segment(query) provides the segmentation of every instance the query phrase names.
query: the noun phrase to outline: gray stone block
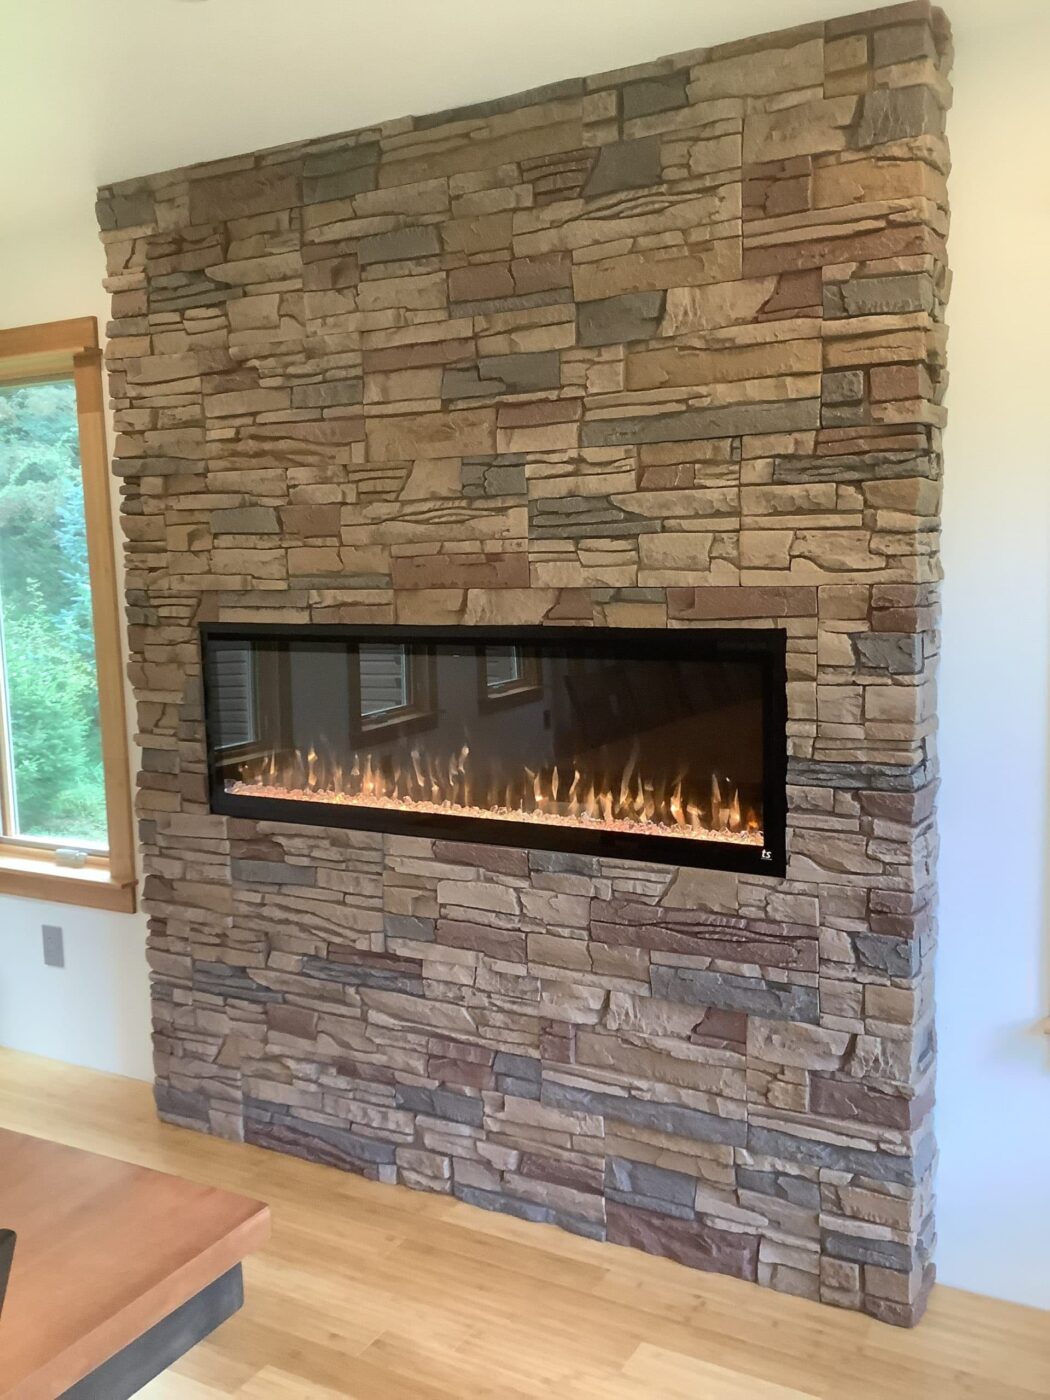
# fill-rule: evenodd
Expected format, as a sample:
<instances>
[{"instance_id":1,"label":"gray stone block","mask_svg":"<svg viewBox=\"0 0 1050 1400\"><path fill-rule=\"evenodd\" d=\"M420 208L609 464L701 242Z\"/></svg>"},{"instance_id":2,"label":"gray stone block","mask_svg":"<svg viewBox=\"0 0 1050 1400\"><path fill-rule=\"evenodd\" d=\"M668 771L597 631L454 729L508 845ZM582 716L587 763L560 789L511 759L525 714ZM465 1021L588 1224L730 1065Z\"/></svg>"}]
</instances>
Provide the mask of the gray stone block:
<instances>
[{"instance_id":1,"label":"gray stone block","mask_svg":"<svg viewBox=\"0 0 1050 1400\"><path fill-rule=\"evenodd\" d=\"M663 76L657 76L625 84L622 90L622 115L624 121L685 107L688 102L687 83L689 74L683 70Z\"/></svg>"},{"instance_id":2,"label":"gray stone block","mask_svg":"<svg viewBox=\"0 0 1050 1400\"><path fill-rule=\"evenodd\" d=\"M585 198L659 184L661 179L660 136L651 136L638 139L618 142L600 147L598 159L583 191Z\"/></svg>"},{"instance_id":3,"label":"gray stone block","mask_svg":"<svg viewBox=\"0 0 1050 1400\"><path fill-rule=\"evenodd\" d=\"M308 865L290 865L283 862L235 858L231 860L231 875L234 882L257 884L315 886L316 882L316 869Z\"/></svg>"},{"instance_id":4,"label":"gray stone block","mask_svg":"<svg viewBox=\"0 0 1050 1400\"><path fill-rule=\"evenodd\" d=\"M509 1075L523 1081L539 1083L541 1076L541 1067L539 1059L506 1052L496 1052L494 1063L494 1072L499 1075Z\"/></svg>"},{"instance_id":5,"label":"gray stone block","mask_svg":"<svg viewBox=\"0 0 1050 1400\"><path fill-rule=\"evenodd\" d=\"M440 252L440 240L436 226L422 225L403 228L369 236L360 240L356 249L359 263L363 266L384 262L408 260L435 255Z\"/></svg>"},{"instance_id":6,"label":"gray stone block","mask_svg":"<svg viewBox=\"0 0 1050 1400\"><path fill-rule=\"evenodd\" d=\"M921 635L910 633L865 633L855 634L852 639L854 652L859 666L865 670L895 674L919 674L923 667L923 641Z\"/></svg>"},{"instance_id":7,"label":"gray stone block","mask_svg":"<svg viewBox=\"0 0 1050 1400\"><path fill-rule=\"evenodd\" d=\"M743 1120L725 1118L681 1105L649 1101L623 1095L617 1095L551 1082L545 1079L540 1100L550 1105L648 1127L673 1135L709 1142L743 1146L747 1138L747 1126Z\"/></svg>"},{"instance_id":8,"label":"gray stone block","mask_svg":"<svg viewBox=\"0 0 1050 1400\"><path fill-rule=\"evenodd\" d=\"M882 277L859 277L840 282L828 282L823 287L823 315L829 319L856 316L890 314L894 315L932 311L934 303L933 283L930 275L917 273Z\"/></svg>"},{"instance_id":9,"label":"gray stone block","mask_svg":"<svg viewBox=\"0 0 1050 1400\"><path fill-rule=\"evenodd\" d=\"M868 969L891 977L910 978L918 974L921 964L921 947L918 939L898 938L887 935L869 934L853 934L851 938L858 964Z\"/></svg>"},{"instance_id":10,"label":"gray stone block","mask_svg":"<svg viewBox=\"0 0 1050 1400\"><path fill-rule=\"evenodd\" d=\"M431 1089L409 1086L398 1086L396 1090L397 1106L413 1112L440 1119L481 1127L483 1119L483 1105L481 1099L443 1089Z\"/></svg>"},{"instance_id":11,"label":"gray stone block","mask_svg":"<svg viewBox=\"0 0 1050 1400\"><path fill-rule=\"evenodd\" d=\"M254 535L279 533L280 527L275 508L252 506L246 507L215 510L210 516L213 533L217 535L224 534L239 534Z\"/></svg>"},{"instance_id":12,"label":"gray stone block","mask_svg":"<svg viewBox=\"0 0 1050 1400\"><path fill-rule=\"evenodd\" d=\"M864 397L864 373L858 369L847 371L825 371L821 378L821 396L823 404L852 404L860 402Z\"/></svg>"},{"instance_id":13,"label":"gray stone block","mask_svg":"<svg viewBox=\"0 0 1050 1400\"><path fill-rule=\"evenodd\" d=\"M497 1211L534 1222L554 1224L570 1232L596 1240L603 1240L605 1236L604 1225L600 1222L588 1220L555 1209L549 1206L506 1193L494 1192L456 1182L453 1186L453 1194L459 1199L484 1209Z\"/></svg>"},{"instance_id":14,"label":"gray stone block","mask_svg":"<svg viewBox=\"0 0 1050 1400\"><path fill-rule=\"evenodd\" d=\"M814 1024L819 1020L819 1003L817 987L776 983L760 979L694 969L656 965L651 969L651 984L654 995L673 1001L744 1012L771 1019L798 1021Z\"/></svg>"},{"instance_id":15,"label":"gray stone block","mask_svg":"<svg viewBox=\"0 0 1050 1400\"><path fill-rule=\"evenodd\" d=\"M423 942L433 942L435 934L435 919L415 916L390 914L388 912L383 920L388 937Z\"/></svg>"},{"instance_id":16,"label":"gray stone block","mask_svg":"<svg viewBox=\"0 0 1050 1400\"><path fill-rule=\"evenodd\" d=\"M924 85L902 88L878 88L862 97L860 115L853 133L852 146L857 149L905 140L929 133L938 134L944 130L944 114L931 88Z\"/></svg>"},{"instance_id":17,"label":"gray stone block","mask_svg":"<svg viewBox=\"0 0 1050 1400\"><path fill-rule=\"evenodd\" d=\"M748 1128L746 1145L749 1153L777 1158L807 1166L825 1168L849 1173L872 1180L913 1187L920 1179L932 1159L932 1141L928 1149L921 1145L913 1155L894 1155L883 1151L854 1148L798 1136L785 1132L752 1124Z\"/></svg>"},{"instance_id":18,"label":"gray stone block","mask_svg":"<svg viewBox=\"0 0 1050 1400\"><path fill-rule=\"evenodd\" d=\"M577 306L578 344L588 346L628 343L657 336L662 318L666 294L662 290L624 294L582 303Z\"/></svg>"},{"instance_id":19,"label":"gray stone block","mask_svg":"<svg viewBox=\"0 0 1050 1400\"><path fill-rule=\"evenodd\" d=\"M868 1264L904 1273L910 1272L914 1262L914 1253L911 1245L885 1240L866 1239L832 1231L822 1231L821 1236L822 1251L833 1258L860 1264Z\"/></svg>"},{"instance_id":20,"label":"gray stone block","mask_svg":"<svg viewBox=\"0 0 1050 1400\"><path fill-rule=\"evenodd\" d=\"M582 424L581 441L583 446L620 446L642 443L699 440L750 434L799 431L819 427L820 399L813 398L749 404L731 405L689 410L674 414L587 420Z\"/></svg>"},{"instance_id":21,"label":"gray stone block","mask_svg":"<svg viewBox=\"0 0 1050 1400\"><path fill-rule=\"evenodd\" d=\"M737 1185L740 1190L773 1197L807 1209L819 1210L821 1204L819 1183L783 1172L768 1172L740 1166L737 1170Z\"/></svg>"},{"instance_id":22,"label":"gray stone block","mask_svg":"<svg viewBox=\"0 0 1050 1400\"><path fill-rule=\"evenodd\" d=\"M641 1204L643 1199L670 1204L685 1208L688 1216L695 1214L696 1178L676 1171L617 1157L611 1157L606 1160L605 1181L607 1190L619 1193L625 1204Z\"/></svg>"}]
</instances>

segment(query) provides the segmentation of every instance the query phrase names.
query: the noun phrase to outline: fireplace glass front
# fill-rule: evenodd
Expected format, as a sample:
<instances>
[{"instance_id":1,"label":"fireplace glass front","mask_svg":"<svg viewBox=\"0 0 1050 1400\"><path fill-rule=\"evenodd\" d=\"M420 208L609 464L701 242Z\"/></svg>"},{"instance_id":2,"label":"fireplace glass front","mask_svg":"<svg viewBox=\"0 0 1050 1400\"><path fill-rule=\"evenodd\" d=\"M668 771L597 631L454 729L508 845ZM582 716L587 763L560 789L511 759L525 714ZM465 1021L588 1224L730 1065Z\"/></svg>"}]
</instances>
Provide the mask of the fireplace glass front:
<instances>
[{"instance_id":1,"label":"fireplace glass front","mask_svg":"<svg viewBox=\"0 0 1050 1400\"><path fill-rule=\"evenodd\" d=\"M784 633L775 629L738 631L529 628L439 628L209 625L201 627L211 810L228 815L775 874L783 873L785 804Z\"/></svg>"}]
</instances>

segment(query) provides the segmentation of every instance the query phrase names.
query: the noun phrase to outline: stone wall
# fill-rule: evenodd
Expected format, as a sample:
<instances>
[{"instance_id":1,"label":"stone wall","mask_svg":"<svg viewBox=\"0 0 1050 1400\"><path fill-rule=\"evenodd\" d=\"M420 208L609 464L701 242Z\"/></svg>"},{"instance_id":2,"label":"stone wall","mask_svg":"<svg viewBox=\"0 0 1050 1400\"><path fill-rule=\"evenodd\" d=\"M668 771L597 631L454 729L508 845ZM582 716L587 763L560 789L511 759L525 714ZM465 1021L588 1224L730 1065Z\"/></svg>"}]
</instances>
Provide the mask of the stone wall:
<instances>
[{"instance_id":1,"label":"stone wall","mask_svg":"<svg viewBox=\"0 0 1050 1400\"><path fill-rule=\"evenodd\" d=\"M131 661L143 755L139 806L153 977L158 1107L165 1118L640 1248L907 1324L920 1314L931 1278L934 701L945 301L947 30L942 14L919 2L672 58L485 104L131 181L99 192L114 311L108 351L124 512ZM780 626L788 635L790 768L788 877L776 879L216 818L207 811L196 626L201 620Z\"/></svg>"}]
</instances>

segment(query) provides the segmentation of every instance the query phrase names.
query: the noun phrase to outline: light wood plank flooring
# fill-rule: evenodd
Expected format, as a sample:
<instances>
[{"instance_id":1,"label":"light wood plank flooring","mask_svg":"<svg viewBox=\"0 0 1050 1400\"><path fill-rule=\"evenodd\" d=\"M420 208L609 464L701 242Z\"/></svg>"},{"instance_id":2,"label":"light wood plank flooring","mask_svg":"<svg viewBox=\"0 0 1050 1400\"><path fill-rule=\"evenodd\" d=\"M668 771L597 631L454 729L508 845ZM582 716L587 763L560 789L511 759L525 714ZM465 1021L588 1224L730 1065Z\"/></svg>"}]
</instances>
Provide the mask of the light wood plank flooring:
<instances>
[{"instance_id":1,"label":"light wood plank flooring","mask_svg":"<svg viewBox=\"0 0 1050 1400\"><path fill-rule=\"evenodd\" d=\"M528 1397L587 1400L1030 1400L1050 1398L1050 1315L938 1286L923 1324L911 1332L647 1256L475 1209L447 1198L367 1182L339 1171L162 1125L155 1119L148 1085L0 1050L0 1125L261 1197L273 1207L273 1241L245 1265L247 1299L243 1311L144 1392L148 1400L451 1400L523 1400Z\"/></svg>"}]
</instances>

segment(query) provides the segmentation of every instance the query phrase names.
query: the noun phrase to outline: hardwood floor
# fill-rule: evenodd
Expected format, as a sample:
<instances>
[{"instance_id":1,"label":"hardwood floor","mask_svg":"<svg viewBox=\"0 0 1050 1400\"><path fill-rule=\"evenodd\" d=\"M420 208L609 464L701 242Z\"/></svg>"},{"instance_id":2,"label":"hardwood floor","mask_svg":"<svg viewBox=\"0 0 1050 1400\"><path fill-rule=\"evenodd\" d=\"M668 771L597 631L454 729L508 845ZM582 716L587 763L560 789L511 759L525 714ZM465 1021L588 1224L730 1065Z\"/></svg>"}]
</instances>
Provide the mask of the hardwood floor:
<instances>
[{"instance_id":1,"label":"hardwood floor","mask_svg":"<svg viewBox=\"0 0 1050 1400\"><path fill-rule=\"evenodd\" d=\"M258 1196L273 1207L272 1243L245 1264L246 1303L242 1312L141 1394L149 1400L452 1400L521 1400L525 1397L589 1400L1023 1400L1050 1397L1050 1314L938 1287L921 1327L909 1332L610 1245L582 1240L553 1229L491 1214L445 1198L367 1182L341 1172L161 1125L154 1116L148 1085L0 1050L0 1125Z\"/></svg>"}]
</instances>

